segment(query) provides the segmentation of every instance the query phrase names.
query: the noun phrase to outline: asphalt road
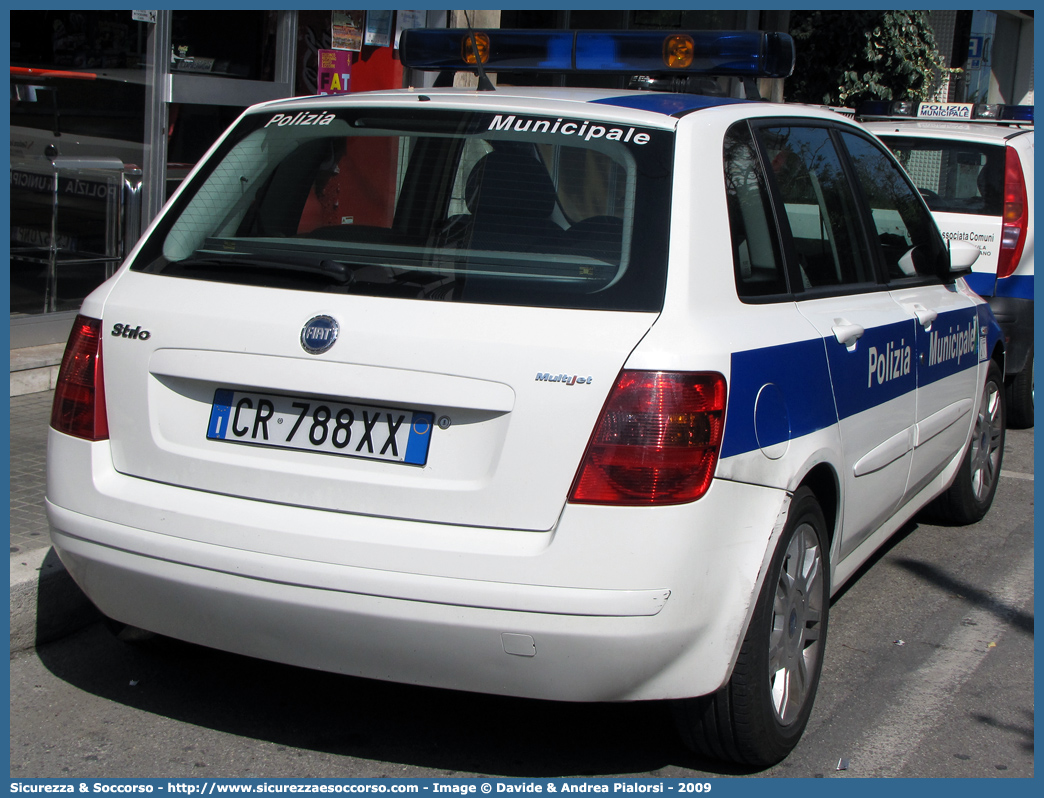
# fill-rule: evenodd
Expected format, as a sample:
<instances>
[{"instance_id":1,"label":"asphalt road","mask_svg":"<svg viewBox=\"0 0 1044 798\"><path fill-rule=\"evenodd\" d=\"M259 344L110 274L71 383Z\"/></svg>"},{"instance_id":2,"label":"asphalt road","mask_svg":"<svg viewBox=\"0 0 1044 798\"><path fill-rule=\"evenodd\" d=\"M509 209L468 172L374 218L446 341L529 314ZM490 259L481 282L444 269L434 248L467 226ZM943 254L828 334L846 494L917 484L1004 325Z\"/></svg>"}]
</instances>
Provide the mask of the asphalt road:
<instances>
[{"instance_id":1,"label":"asphalt road","mask_svg":"<svg viewBox=\"0 0 1044 798\"><path fill-rule=\"evenodd\" d=\"M11 777L153 777L176 778L258 777L445 777L483 775L507 777L606 776L919 777L1030 777L1034 775L1033 626L1033 430L1009 432L1004 471L994 508L984 521L969 527L940 527L922 517L907 526L833 602L824 673L810 724L798 748L785 762L764 772L743 771L698 759L679 744L668 712L661 704L569 705L407 687L308 671L244 658L159 638L133 645L114 639L101 624L11 659Z\"/></svg>"}]
</instances>

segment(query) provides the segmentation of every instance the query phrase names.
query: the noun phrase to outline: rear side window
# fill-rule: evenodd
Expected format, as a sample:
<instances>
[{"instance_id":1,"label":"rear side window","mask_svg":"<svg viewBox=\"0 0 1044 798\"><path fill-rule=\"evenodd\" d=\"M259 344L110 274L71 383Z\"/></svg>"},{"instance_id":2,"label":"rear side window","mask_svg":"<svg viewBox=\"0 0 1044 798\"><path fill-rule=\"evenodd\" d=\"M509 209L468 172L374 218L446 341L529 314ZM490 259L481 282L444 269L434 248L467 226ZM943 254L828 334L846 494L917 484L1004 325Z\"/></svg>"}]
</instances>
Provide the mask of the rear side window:
<instances>
[{"instance_id":1,"label":"rear side window","mask_svg":"<svg viewBox=\"0 0 1044 798\"><path fill-rule=\"evenodd\" d=\"M661 310L665 282L673 133L582 120L422 110L407 113L372 109L271 114L247 117L187 190L133 263L133 269L205 280L412 299L643 311Z\"/></svg>"},{"instance_id":2,"label":"rear side window","mask_svg":"<svg viewBox=\"0 0 1044 798\"><path fill-rule=\"evenodd\" d=\"M757 135L782 201L793 241L803 288L831 288L875 283L875 277L870 259L862 239L858 210L838 152L826 127L781 126L759 128Z\"/></svg>"},{"instance_id":3,"label":"rear side window","mask_svg":"<svg viewBox=\"0 0 1044 798\"><path fill-rule=\"evenodd\" d=\"M1002 215L1005 159L1005 147L978 143L888 136L883 139L909 174L931 210L941 212L998 216Z\"/></svg>"},{"instance_id":4,"label":"rear side window","mask_svg":"<svg viewBox=\"0 0 1044 798\"><path fill-rule=\"evenodd\" d=\"M892 159L874 143L866 138L842 131L841 136L850 155L857 180L870 209L877 239L882 248L889 281L935 276L942 247L941 238L932 219L915 191Z\"/></svg>"}]
</instances>

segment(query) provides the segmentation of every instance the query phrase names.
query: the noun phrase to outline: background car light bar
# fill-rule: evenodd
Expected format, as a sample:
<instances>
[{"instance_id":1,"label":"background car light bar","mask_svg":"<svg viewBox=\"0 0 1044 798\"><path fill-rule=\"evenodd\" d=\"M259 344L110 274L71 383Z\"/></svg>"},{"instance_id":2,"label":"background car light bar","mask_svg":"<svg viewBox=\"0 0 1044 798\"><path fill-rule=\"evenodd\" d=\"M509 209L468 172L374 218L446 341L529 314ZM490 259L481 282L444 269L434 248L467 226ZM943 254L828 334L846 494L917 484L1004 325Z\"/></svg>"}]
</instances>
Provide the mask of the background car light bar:
<instances>
[{"instance_id":1,"label":"background car light bar","mask_svg":"<svg viewBox=\"0 0 1044 798\"><path fill-rule=\"evenodd\" d=\"M974 104L962 103L924 103L928 105L940 107L966 108L971 107L971 117L960 118L955 115L951 121L1006 122L1033 124L1033 105ZM872 101L860 105L857 116L863 119L884 119L905 118L920 119L924 121L945 121L945 117L933 118L919 116L919 110L922 104L915 101Z\"/></svg>"},{"instance_id":2,"label":"background car light bar","mask_svg":"<svg viewBox=\"0 0 1044 798\"><path fill-rule=\"evenodd\" d=\"M491 71L565 71L628 74L669 72L673 73L747 77L787 77L792 73L795 61L794 41L788 34L753 31L638 31L616 32L588 31L547 31L482 29L489 40L488 58L482 64ZM463 43L470 31L463 29L412 29L403 32L400 44L400 57L404 66L423 70L474 69L474 63L466 63L463 54L471 49ZM691 38L693 57L688 66L665 64L665 41L680 37Z\"/></svg>"},{"instance_id":3,"label":"background car light bar","mask_svg":"<svg viewBox=\"0 0 1044 798\"><path fill-rule=\"evenodd\" d=\"M1001 105L1001 119L1005 121L1015 121L1033 124L1034 106L1030 105Z\"/></svg>"}]
</instances>

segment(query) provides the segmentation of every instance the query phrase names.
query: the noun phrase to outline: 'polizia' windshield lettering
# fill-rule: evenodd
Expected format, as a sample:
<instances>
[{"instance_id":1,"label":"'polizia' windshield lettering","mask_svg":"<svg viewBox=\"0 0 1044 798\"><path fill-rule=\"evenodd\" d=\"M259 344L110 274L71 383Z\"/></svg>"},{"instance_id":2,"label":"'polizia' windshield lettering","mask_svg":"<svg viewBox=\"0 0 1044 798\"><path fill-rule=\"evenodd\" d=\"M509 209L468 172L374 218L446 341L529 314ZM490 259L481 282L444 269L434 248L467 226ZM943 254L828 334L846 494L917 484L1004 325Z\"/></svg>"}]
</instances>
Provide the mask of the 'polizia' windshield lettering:
<instances>
[{"instance_id":1,"label":"'polizia' windshield lettering","mask_svg":"<svg viewBox=\"0 0 1044 798\"><path fill-rule=\"evenodd\" d=\"M264 126L266 128L274 124L279 127L294 125L316 125L327 126L337 117L333 114L327 114L302 112L295 115L281 114L277 114L270 119L268 123Z\"/></svg>"}]
</instances>

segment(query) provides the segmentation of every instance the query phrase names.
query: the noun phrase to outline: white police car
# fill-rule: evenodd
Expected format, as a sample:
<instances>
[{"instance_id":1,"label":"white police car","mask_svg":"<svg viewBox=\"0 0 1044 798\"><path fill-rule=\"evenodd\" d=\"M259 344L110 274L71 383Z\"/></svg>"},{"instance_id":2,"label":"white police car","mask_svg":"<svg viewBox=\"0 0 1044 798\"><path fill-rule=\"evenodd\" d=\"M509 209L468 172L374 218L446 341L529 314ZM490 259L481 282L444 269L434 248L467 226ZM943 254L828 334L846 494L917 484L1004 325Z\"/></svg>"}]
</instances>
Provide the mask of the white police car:
<instances>
[{"instance_id":1,"label":"white police car","mask_svg":"<svg viewBox=\"0 0 1044 798\"><path fill-rule=\"evenodd\" d=\"M915 512L938 497L956 522L976 521L991 505L1004 450L1003 341L989 308L962 280L979 248L943 240L922 200L888 150L858 125L825 110L690 95L606 89L411 90L274 102L248 110L184 185L114 277L85 301L63 361L50 432L47 506L55 549L100 611L121 622L205 645L301 666L412 684L566 701L671 700L685 738L704 753L762 766L787 756L806 727L823 662L830 596ZM773 34L487 32L478 44L492 67L524 68L507 46L526 39L542 70L563 59L583 69L650 72L649 60L628 61L640 43L669 58L664 70L786 75L793 66L792 40ZM409 65L456 65L471 35L453 30L406 32L402 57Z\"/></svg>"},{"instance_id":2,"label":"white police car","mask_svg":"<svg viewBox=\"0 0 1044 798\"><path fill-rule=\"evenodd\" d=\"M1006 382L1009 425L1027 427L1034 424L1033 312L1034 258L1034 139L1032 106L975 105L967 103L872 103L860 109L860 119L893 150L920 190L935 217L945 239L972 242L982 251L965 282L988 301L1006 337Z\"/></svg>"}]
</instances>

